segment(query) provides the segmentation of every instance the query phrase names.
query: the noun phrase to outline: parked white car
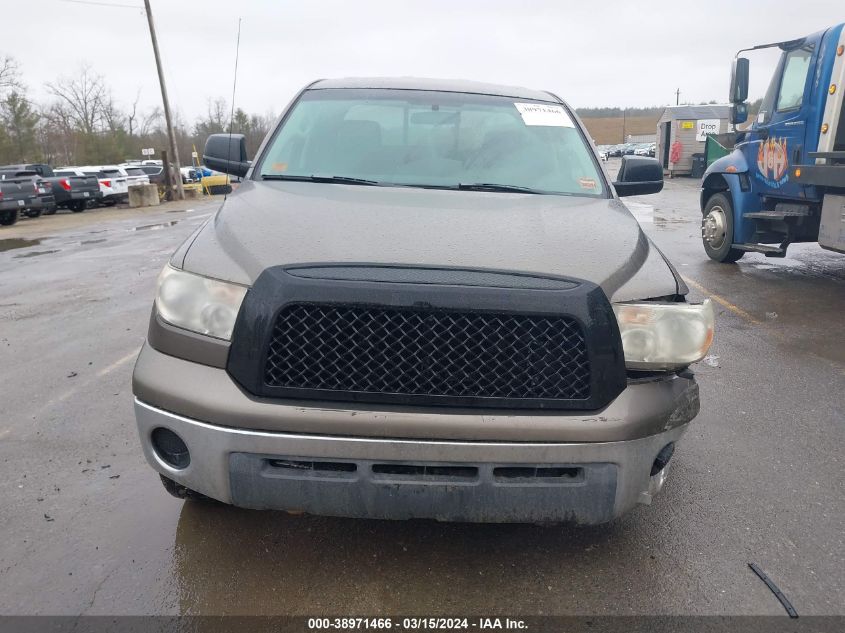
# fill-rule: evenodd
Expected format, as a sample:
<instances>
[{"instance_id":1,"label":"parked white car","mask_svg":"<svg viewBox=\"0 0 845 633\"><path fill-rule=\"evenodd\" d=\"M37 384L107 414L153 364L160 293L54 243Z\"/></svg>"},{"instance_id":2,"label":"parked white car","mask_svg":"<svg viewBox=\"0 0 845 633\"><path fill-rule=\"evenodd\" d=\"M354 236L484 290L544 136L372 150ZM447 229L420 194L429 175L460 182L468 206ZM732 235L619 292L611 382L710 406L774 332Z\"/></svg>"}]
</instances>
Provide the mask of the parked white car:
<instances>
[{"instance_id":1,"label":"parked white car","mask_svg":"<svg viewBox=\"0 0 845 633\"><path fill-rule=\"evenodd\" d=\"M67 167L55 172L59 175L96 176L98 180L101 194L100 203L107 206L112 206L128 198L128 179L116 166L81 166L79 167Z\"/></svg>"},{"instance_id":2,"label":"parked white car","mask_svg":"<svg viewBox=\"0 0 845 633\"><path fill-rule=\"evenodd\" d=\"M137 165L121 165L117 167L127 175L129 186L138 185L146 185L150 184L150 179L146 172Z\"/></svg>"},{"instance_id":3,"label":"parked white car","mask_svg":"<svg viewBox=\"0 0 845 633\"><path fill-rule=\"evenodd\" d=\"M633 154L639 156L653 157L655 154L655 143L650 143L648 144L644 144L636 148Z\"/></svg>"}]
</instances>

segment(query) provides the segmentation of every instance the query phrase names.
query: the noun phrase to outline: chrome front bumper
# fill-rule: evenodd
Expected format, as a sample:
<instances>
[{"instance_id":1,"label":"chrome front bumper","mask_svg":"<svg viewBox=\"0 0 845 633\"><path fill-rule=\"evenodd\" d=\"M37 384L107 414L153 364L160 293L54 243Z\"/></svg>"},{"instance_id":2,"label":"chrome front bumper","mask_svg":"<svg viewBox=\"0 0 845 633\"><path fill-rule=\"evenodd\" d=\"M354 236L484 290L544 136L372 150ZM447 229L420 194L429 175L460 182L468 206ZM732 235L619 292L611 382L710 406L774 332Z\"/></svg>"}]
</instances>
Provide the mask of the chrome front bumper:
<instances>
[{"instance_id":1,"label":"chrome front bumper","mask_svg":"<svg viewBox=\"0 0 845 633\"><path fill-rule=\"evenodd\" d=\"M217 500L244 507L303 511L315 514L389 519L430 518L455 521L526 522L569 521L586 524L604 523L622 515L638 503L648 503L664 482L668 467L652 477L650 471L657 455L665 445L678 441L686 429L687 423L646 437L614 442L556 443L484 442L323 436L239 429L209 424L165 411L135 399L137 425L146 459L160 474ZM185 469L174 469L157 456L151 441L152 431L160 426L171 430L181 437L190 451L190 463ZM310 468L315 464L335 464L328 469Z\"/></svg>"}]
</instances>

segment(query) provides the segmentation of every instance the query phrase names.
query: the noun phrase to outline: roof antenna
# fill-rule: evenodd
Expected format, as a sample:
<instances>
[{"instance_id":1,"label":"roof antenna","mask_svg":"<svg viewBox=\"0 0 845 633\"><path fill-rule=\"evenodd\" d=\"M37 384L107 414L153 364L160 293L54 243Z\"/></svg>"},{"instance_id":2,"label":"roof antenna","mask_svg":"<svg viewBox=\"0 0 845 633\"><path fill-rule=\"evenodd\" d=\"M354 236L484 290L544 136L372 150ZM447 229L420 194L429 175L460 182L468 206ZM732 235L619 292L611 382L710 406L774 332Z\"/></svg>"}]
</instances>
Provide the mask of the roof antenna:
<instances>
[{"instance_id":1,"label":"roof antenna","mask_svg":"<svg viewBox=\"0 0 845 633\"><path fill-rule=\"evenodd\" d=\"M235 99L237 80L239 53L239 49L241 30L241 23L242 19L239 16L236 46L236 51L233 84L231 110L229 128L229 136L227 156L227 169L230 165L231 161L231 148L235 107ZM225 189L224 202L227 197L228 192L231 188L231 183L230 174L227 172L227 183L228 187Z\"/></svg>"}]
</instances>

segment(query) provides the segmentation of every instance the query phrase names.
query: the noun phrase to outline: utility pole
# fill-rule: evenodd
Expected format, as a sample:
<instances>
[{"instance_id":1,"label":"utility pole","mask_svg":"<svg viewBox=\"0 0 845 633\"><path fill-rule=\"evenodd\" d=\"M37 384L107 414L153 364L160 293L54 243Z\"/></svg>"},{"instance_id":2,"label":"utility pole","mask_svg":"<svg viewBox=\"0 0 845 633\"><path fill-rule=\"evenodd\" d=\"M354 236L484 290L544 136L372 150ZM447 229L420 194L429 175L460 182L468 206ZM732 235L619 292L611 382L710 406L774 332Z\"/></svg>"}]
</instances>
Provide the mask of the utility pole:
<instances>
[{"instance_id":1,"label":"utility pole","mask_svg":"<svg viewBox=\"0 0 845 633\"><path fill-rule=\"evenodd\" d=\"M625 143L626 141L626 112L627 108L623 108L623 117L622 138L622 142Z\"/></svg>"},{"instance_id":2,"label":"utility pole","mask_svg":"<svg viewBox=\"0 0 845 633\"><path fill-rule=\"evenodd\" d=\"M676 91L676 105L679 105L679 99L680 91L679 87Z\"/></svg>"},{"instance_id":3,"label":"utility pole","mask_svg":"<svg viewBox=\"0 0 845 633\"><path fill-rule=\"evenodd\" d=\"M176 173L176 183L177 199L184 200L184 193L182 182L180 167L180 163L174 130L172 122L164 76L150 4L150 0L144 0L145 8L148 21L163 101L163 107L172 158Z\"/></svg>"}]
</instances>

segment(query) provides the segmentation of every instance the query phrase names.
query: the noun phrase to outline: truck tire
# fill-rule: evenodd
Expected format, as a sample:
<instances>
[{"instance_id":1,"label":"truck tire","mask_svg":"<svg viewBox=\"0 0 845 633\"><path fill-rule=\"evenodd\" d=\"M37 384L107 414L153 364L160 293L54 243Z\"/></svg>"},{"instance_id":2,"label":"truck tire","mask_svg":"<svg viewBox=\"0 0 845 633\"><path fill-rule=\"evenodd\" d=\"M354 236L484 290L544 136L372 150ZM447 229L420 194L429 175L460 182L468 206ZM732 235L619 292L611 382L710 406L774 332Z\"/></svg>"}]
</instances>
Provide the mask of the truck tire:
<instances>
[{"instance_id":1,"label":"truck tire","mask_svg":"<svg viewBox=\"0 0 845 633\"><path fill-rule=\"evenodd\" d=\"M732 263L738 261L746 252L732 247L734 231L733 210L730 198L724 193L716 193L708 199L704 209L702 223L702 239L705 252L711 259L724 263Z\"/></svg>"},{"instance_id":2,"label":"truck tire","mask_svg":"<svg viewBox=\"0 0 845 633\"><path fill-rule=\"evenodd\" d=\"M87 205L85 201L72 201L68 203L68 208L74 213L78 213L82 212L86 210Z\"/></svg>"},{"instance_id":3,"label":"truck tire","mask_svg":"<svg viewBox=\"0 0 845 633\"><path fill-rule=\"evenodd\" d=\"M26 215L30 218L37 218L41 216L43 210L41 209L31 209L26 211Z\"/></svg>"},{"instance_id":4,"label":"truck tire","mask_svg":"<svg viewBox=\"0 0 845 633\"><path fill-rule=\"evenodd\" d=\"M160 475L162 483L167 492L176 498L195 501L206 502L212 502L212 499L202 494L188 488L162 475Z\"/></svg>"},{"instance_id":5,"label":"truck tire","mask_svg":"<svg viewBox=\"0 0 845 633\"><path fill-rule=\"evenodd\" d=\"M18 221L19 217L19 210L13 209L14 210L0 211L0 225L7 226L13 225Z\"/></svg>"},{"instance_id":6,"label":"truck tire","mask_svg":"<svg viewBox=\"0 0 845 633\"><path fill-rule=\"evenodd\" d=\"M46 208L43 212L44 215L52 215L56 214L57 210L57 206L54 204Z\"/></svg>"}]
</instances>

